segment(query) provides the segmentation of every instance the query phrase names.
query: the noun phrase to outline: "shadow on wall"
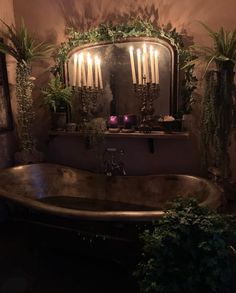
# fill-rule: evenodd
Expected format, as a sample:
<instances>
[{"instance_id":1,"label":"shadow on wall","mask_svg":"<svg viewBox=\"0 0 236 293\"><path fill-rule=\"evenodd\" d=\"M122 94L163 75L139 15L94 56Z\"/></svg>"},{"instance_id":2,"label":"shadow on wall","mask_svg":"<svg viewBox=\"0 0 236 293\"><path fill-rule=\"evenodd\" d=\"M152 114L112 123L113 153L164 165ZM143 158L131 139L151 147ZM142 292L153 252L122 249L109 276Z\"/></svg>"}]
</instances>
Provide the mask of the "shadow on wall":
<instances>
[{"instance_id":1,"label":"shadow on wall","mask_svg":"<svg viewBox=\"0 0 236 293\"><path fill-rule=\"evenodd\" d=\"M111 1L103 0L105 1L97 1L95 6L93 1L85 1L81 7L78 7L78 1L74 0L59 0L58 2L59 8L65 20L66 27L71 27L75 29L89 30L91 27L97 26L101 23L124 23L131 18L139 17L150 22L155 26L158 24L159 16L158 10L154 4L144 6L142 1L139 5L138 3L128 4L130 9L127 9L127 4L123 5L123 9L117 10L117 2L115 6Z\"/></svg>"}]
</instances>

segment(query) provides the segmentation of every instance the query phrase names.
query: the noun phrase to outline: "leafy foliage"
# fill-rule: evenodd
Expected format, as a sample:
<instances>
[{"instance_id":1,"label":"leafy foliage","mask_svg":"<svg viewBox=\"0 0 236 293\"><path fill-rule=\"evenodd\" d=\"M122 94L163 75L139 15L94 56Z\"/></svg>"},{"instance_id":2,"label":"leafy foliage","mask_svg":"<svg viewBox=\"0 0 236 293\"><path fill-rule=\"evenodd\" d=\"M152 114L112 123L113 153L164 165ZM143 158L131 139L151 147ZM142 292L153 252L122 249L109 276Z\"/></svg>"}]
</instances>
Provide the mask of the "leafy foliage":
<instances>
[{"instance_id":1,"label":"leafy foliage","mask_svg":"<svg viewBox=\"0 0 236 293\"><path fill-rule=\"evenodd\" d=\"M236 60L236 29L232 31L228 32L222 28L217 32L212 31L209 27L203 24L213 42L213 47L200 47L200 58L203 58L206 62L206 69L208 69L210 64L214 62L217 71L211 71L205 75L205 93L203 98L201 138L202 142L202 152L204 156L205 165L207 166L212 165L220 170L221 176L224 179L229 178L231 173L230 170L230 163L228 151L228 148L230 144L230 137L232 126L232 118L233 96L235 90L234 79L234 68Z\"/></svg>"},{"instance_id":2,"label":"leafy foliage","mask_svg":"<svg viewBox=\"0 0 236 293\"><path fill-rule=\"evenodd\" d=\"M0 50L4 53L9 54L15 58L19 62L23 62L28 63L36 59L42 58L49 53L52 49L52 45L44 42L37 42L34 38L30 36L26 27L23 20L22 20L20 29L18 30L13 26L14 25L10 26L1 20L0 20L5 26L7 30L6 32L0 32L4 37L10 41L10 44L6 44L2 43L0 45Z\"/></svg>"},{"instance_id":3,"label":"leafy foliage","mask_svg":"<svg viewBox=\"0 0 236 293\"><path fill-rule=\"evenodd\" d=\"M232 31L226 31L222 26L217 33L214 31L205 24L201 23L203 26L207 31L209 36L212 40L213 42L213 46L211 47L199 47L198 49L199 53L198 51L199 56L203 58L206 62L206 70L207 70L210 64L214 62L218 67L219 64L219 67L222 63L229 62L236 63L236 28Z\"/></svg>"},{"instance_id":4,"label":"leafy foliage","mask_svg":"<svg viewBox=\"0 0 236 293\"><path fill-rule=\"evenodd\" d=\"M187 199L189 200L178 199L172 203L172 205L165 213L163 217L159 221L155 223L153 229L147 230L140 236L143 242L143 251L142 258L138 265L135 275L139 282L141 291L147 293L197 293L201 292L214 293L230 292L229 289L232 273L231 252L230 247L232 239L235 238L235 222L234 218L229 216L225 217L213 212L206 208L200 207L195 199Z\"/></svg>"},{"instance_id":5,"label":"leafy foliage","mask_svg":"<svg viewBox=\"0 0 236 293\"><path fill-rule=\"evenodd\" d=\"M67 105L70 105L70 99L72 95L72 91L70 87L64 87L64 85L61 81L59 75L56 75L56 76L52 78L48 85L48 87L42 90L42 93L44 97L44 104L49 106L52 111L57 112L64 111L67 109Z\"/></svg>"},{"instance_id":6,"label":"leafy foliage","mask_svg":"<svg viewBox=\"0 0 236 293\"><path fill-rule=\"evenodd\" d=\"M194 74L194 63L189 63L197 57L191 52L191 51L185 48L182 35L176 31L176 29L168 26L155 28L150 22L139 19L134 19L124 24L119 24L115 25L111 23L107 24L103 24L86 32L79 32L70 27L67 31L68 35L68 41L61 44L56 53L55 60L56 58L56 64L53 71L62 74L63 70L63 65L67 58L69 51L76 47L89 43L94 43L102 41L106 41L115 42L119 40L135 37L144 37L163 38L170 42L176 49L179 55L180 64L180 68L183 68L184 74L184 79L182 83L180 92L183 100L183 109L184 113L189 113L191 110L191 106L194 102L193 93L196 87L197 80Z\"/></svg>"}]
</instances>

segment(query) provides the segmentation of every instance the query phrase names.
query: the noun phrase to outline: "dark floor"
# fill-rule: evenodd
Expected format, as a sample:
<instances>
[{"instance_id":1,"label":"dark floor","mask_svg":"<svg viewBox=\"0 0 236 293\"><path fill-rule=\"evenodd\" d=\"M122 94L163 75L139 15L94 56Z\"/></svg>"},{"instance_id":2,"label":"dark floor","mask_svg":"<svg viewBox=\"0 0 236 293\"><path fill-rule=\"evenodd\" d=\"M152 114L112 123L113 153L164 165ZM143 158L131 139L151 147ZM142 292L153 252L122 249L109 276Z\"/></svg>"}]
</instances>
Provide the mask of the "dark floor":
<instances>
[{"instance_id":1,"label":"dark floor","mask_svg":"<svg viewBox=\"0 0 236 293\"><path fill-rule=\"evenodd\" d=\"M38 245L35 240L32 240L31 230L22 224L16 223L0 223L0 293L78 293L95 293L138 292L136 284L130 271L126 269L123 265L109 259L92 257L87 254L77 253L68 249L61 249L60 246L56 247L42 245L42 243L47 243L47 240Z\"/></svg>"}]
</instances>

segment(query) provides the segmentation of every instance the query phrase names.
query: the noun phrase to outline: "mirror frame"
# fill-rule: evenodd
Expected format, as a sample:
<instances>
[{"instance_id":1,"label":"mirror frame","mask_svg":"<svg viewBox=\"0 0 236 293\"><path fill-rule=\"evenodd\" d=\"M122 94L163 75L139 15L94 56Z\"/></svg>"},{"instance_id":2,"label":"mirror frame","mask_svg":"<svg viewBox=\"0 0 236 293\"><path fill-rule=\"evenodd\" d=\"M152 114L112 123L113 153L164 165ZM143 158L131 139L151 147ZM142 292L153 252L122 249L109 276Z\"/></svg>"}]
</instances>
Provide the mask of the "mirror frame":
<instances>
[{"instance_id":1,"label":"mirror frame","mask_svg":"<svg viewBox=\"0 0 236 293\"><path fill-rule=\"evenodd\" d=\"M150 22L137 18L125 23L117 24L115 25L111 23L107 24L100 24L99 26L86 31L81 32L73 28L69 28L66 30L67 34L67 40L60 45L57 50L55 56L55 64L51 71L55 74L59 74L62 81L65 80L64 69L64 65L67 61L69 52L78 47L94 45L98 43L108 42L112 43L119 42L124 42L127 38L138 37L148 38L148 37L160 39L163 38L173 46L175 47L178 55L178 61L177 65L180 71L180 72L175 85L178 89L177 91L178 95L178 105L174 106L180 110L180 115L187 114L191 112L195 99L193 93L196 88L197 83L197 79L194 73L195 62L191 62L198 57L185 45L184 39L189 43L189 37L178 32L170 24L160 27L154 27Z\"/></svg>"},{"instance_id":2,"label":"mirror frame","mask_svg":"<svg viewBox=\"0 0 236 293\"><path fill-rule=\"evenodd\" d=\"M5 100L4 102L5 106L6 118L6 122L4 126L3 127L0 123L0 133L7 131L9 131L13 129L13 121L11 105L10 98L10 93L8 79L7 68L6 61L6 57L4 53L0 52L0 86L4 87L3 88L3 97L0 97L1 98ZM4 39L0 38L0 42L3 42L3 40Z\"/></svg>"},{"instance_id":3,"label":"mirror frame","mask_svg":"<svg viewBox=\"0 0 236 293\"><path fill-rule=\"evenodd\" d=\"M156 44L160 44L167 48L170 54L171 58L171 76L170 93L169 102L170 100L169 111L170 115L174 115L178 112L180 103L179 98L179 89L178 85L179 81L179 59L177 47L171 43L169 39L162 37L157 38L149 37L130 37L132 38L121 39L116 41L115 44L123 43L146 42L151 42ZM114 42L108 41L102 41L100 42L92 43L78 46L74 48L68 52L67 59L64 64L63 69L63 79L64 83L70 85L70 80L68 68L68 63L73 54L82 50L94 48L98 48L103 46L110 45L114 44ZM65 68L67 68L67 75L65 72ZM67 81L65 80L67 76Z\"/></svg>"}]
</instances>

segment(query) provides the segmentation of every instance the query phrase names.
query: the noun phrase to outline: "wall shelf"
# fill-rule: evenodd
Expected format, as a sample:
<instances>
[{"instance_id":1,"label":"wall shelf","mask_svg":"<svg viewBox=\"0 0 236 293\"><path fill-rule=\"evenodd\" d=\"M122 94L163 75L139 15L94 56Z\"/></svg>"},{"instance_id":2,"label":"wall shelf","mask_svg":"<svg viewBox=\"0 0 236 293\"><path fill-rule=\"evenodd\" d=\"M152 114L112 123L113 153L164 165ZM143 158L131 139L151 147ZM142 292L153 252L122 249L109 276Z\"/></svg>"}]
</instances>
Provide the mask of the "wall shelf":
<instances>
[{"instance_id":1,"label":"wall shelf","mask_svg":"<svg viewBox=\"0 0 236 293\"><path fill-rule=\"evenodd\" d=\"M106 133L105 131L105 137L110 138L135 138L142 139L140 138L151 139L185 139L189 138L189 133L187 132L171 132L157 131L153 131L150 133L141 133L137 131L132 133L121 133L123 132L115 133L111 133L107 131ZM86 133L76 132L78 131L73 132L61 131L49 131L49 136L76 136L81 137L85 135L86 135Z\"/></svg>"}]
</instances>

